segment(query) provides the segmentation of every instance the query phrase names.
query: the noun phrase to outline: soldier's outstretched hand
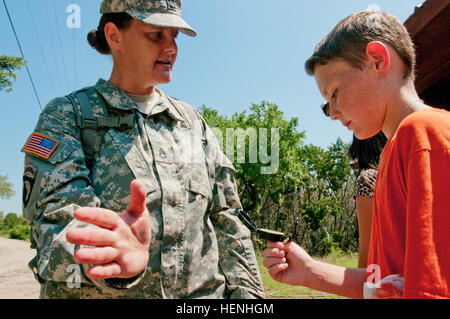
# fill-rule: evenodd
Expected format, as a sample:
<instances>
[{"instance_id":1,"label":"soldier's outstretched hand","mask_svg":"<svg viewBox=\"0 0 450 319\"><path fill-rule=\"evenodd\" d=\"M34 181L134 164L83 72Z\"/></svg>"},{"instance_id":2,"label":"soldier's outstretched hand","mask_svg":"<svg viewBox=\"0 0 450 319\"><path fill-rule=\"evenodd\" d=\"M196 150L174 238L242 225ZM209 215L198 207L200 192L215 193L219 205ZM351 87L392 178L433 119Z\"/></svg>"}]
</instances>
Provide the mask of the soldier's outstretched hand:
<instances>
[{"instance_id":1,"label":"soldier's outstretched hand","mask_svg":"<svg viewBox=\"0 0 450 319\"><path fill-rule=\"evenodd\" d=\"M74 217L78 220L101 227L90 227L78 228L68 231L66 237L69 243L90 246L93 248L80 248L74 253L74 258L77 263L88 264L96 264L89 269L87 275L92 278L102 279L113 278L131 278L142 272L147 265L149 254L149 249L151 234L150 217L146 207L146 193L145 186L137 180L133 180L130 185L130 202L126 210L121 213L98 207L85 207L77 209L74 213Z\"/></svg>"}]
</instances>

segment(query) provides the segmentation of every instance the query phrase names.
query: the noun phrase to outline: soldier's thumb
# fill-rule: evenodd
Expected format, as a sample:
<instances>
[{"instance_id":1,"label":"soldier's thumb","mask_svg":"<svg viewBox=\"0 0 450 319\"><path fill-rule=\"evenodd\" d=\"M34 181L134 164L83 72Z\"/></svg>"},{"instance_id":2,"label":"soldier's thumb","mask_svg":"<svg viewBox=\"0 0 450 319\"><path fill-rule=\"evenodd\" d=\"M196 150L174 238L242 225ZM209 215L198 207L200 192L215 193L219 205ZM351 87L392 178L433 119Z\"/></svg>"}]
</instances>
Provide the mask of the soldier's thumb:
<instances>
[{"instance_id":1,"label":"soldier's thumb","mask_svg":"<svg viewBox=\"0 0 450 319\"><path fill-rule=\"evenodd\" d=\"M143 183L136 179L137 180L133 180L130 184L130 201L128 206L127 211L131 214L136 218L140 217L145 210L146 208L146 189Z\"/></svg>"}]
</instances>

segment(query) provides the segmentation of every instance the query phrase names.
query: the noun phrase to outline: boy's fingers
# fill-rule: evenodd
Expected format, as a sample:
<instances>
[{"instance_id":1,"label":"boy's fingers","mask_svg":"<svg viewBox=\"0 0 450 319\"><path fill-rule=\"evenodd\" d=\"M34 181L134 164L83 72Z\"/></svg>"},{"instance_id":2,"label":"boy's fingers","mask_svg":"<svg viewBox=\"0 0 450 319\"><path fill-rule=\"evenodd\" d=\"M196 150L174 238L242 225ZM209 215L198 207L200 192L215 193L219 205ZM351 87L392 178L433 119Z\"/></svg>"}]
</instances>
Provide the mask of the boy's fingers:
<instances>
[{"instance_id":1,"label":"boy's fingers","mask_svg":"<svg viewBox=\"0 0 450 319\"><path fill-rule=\"evenodd\" d=\"M274 242L268 241L267 243L267 247L270 248L278 248L280 250L284 250L284 244L281 242Z\"/></svg>"},{"instance_id":2,"label":"boy's fingers","mask_svg":"<svg viewBox=\"0 0 450 319\"><path fill-rule=\"evenodd\" d=\"M263 261L263 266L267 268L271 268L273 266L278 264L282 264L286 263L286 259L284 257L282 258L265 258Z\"/></svg>"},{"instance_id":3,"label":"boy's fingers","mask_svg":"<svg viewBox=\"0 0 450 319\"><path fill-rule=\"evenodd\" d=\"M279 249L280 248L266 248L262 253L263 256L266 257L276 257L281 258L285 256L285 252L284 251Z\"/></svg>"},{"instance_id":4,"label":"boy's fingers","mask_svg":"<svg viewBox=\"0 0 450 319\"><path fill-rule=\"evenodd\" d=\"M111 246L115 244L116 239L116 235L111 231L101 228L86 227L82 228L76 228L71 230L66 233L66 238L69 243L81 245L94 246Z\"/></svg>"},{"instance_id":5,"label":"boy's fingers","mask_svg":"<svg viewBox=\"0 0 450 319\"><path fill-rule=\"evenodd\" d=\"M103 247L99 248L82 248L77 250L74 255L74 258L77 263L92 264L103 264L110 263L115 260L118 256L118 252L115 248L111 247Z\"/></svg>"},{"instance_id":6,"label":"boy's fingers","mask_svg":"<svg viewBox=\"0 0 450 319\"><path fill-rule=\"evenodd\" d=\"M108 264L102 265L94 266L89 269L87 273L89 277L96 279L102 279L115 278L120 276L121 272L121 268L119 264L115 262L113 262Z\"/></svg>"},{"instance_id":7,"label":"boy's fingers","mask_svg":"<svg viewBox=\"0 0 450 319\"><path fill-rule=\"evenodd\" d=\"M281 273L288 269L288 264L284 263L280 264L278 264L271 266L273 267L268 268L269 275L275 279L275 278L280 277Z\"/></svg>"},{"instance_id":8,"label":"boy's fingers","mask_svg":"<svg viewBox=\"0 0 450 319\"><path fill-rule=\"evenodd\" d=\"M108 229L112 229L116 228L118 224L119 218L118 214L112 211L103 208L95 207L84 207L77 209L74 213L74 217L78 220L88 223L93 224L100 227Z\"/></svg>"}]
</instances>

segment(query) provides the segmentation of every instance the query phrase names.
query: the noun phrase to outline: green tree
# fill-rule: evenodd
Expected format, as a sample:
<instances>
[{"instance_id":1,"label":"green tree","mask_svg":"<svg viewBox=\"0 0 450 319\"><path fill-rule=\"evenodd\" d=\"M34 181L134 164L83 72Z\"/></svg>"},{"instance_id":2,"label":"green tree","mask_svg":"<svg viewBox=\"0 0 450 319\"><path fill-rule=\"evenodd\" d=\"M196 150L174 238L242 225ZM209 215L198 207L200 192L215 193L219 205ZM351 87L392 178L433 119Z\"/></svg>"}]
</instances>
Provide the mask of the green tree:
<instances>
[{"instance_id":1,"label":"green tree","mask_svg":"<svg viewBox=\"0 0 450 319\"><path fill-rule=\"evenodd\" d=\"M12 91L12 81L17 79L17 75L16 75L15 71L19 70L21 67L25 66L26 62L22 57L9 56L5 55L0 55L0 91L5 90L8 92Z\"/></svg>"},{"instance_id":2,"label":"green tree","mask_svg":"<svg viewBox=\"0 0 450 319\"><path fill-rule=\"evenodd\" d=\"M303 144L305 133L297 130L298 118L286 120L277 105L263 101L261 104L252 104L249 110L238 113L229 118L221 115L214 109L204 106L200 107L200 112L217 137L224 153L233 163L236 169L235 176L241 201L244 208L260 227L282 231L291 235L292 240L298 243L313 255L325 255L334 250L357 251L357 244L355 236L355 208L353 196L354 184L354 177L350 168L347 154L349 145L339 139L327 148ZM270 154L277 154L275 169L266 175L268 164L266 157ZM266 243L253 237L257 248L263 248ZM279 138L272 144L274 135Z\"/></svg>"},{"instance_id":3,"label":"green tree","mask_svg":"<svg viewBox=\"0 0 450 319\"><path fill-rule=\"evenodd\" d=\"M354 185L354 177L349 165L348 146L339 137L336 142L326 149L311 145L306 146L301 150L302 160L307 167L309 173L306 178L300 213L308 231L303 232L301 240L311 247L308 249L318 255L325 255L333 249L354 250L357 244L354 237L355 227L355 211L353 195Z\"/></svg>"},{"instance_id":4,"label":"green tree","mask_svg":"<svg viewBox=\"0 0 450 319\"><path fill-rule=\"evenodd\" d=\"M19 225L26 225L26 221L21 217L16 214L11 212L6 215L4 219L4 224L7 229L12 229L14 226Z\"/></svg>"},{"instance_id":5,"label":"green tree","mask_svg":"<svg viewBox=\"0 0 450 319\"><path fill-rule=\"evenodd\" d=\"M12 190L13 184L7 181L7 176L4 176L0 175L0 198L11 198L15 193L13 189Z\"/></svg>"},{"instance_id":6,"label":"green tree","mask_svg":"<svg viewBox=\"0 0 450 319\"><path fill-rule=\"evenodd\" d=\"M286 121L283 117L283 112L279 110L277 105L264 101L260 104L251 104L250 112L244 111L233 115L231 119L218 115L217 111L204 106L200 108L200 112L210 127L216 128L223 135L217 138L223 142L222 149L233 163L237 171L235 175L241 200L245 211L263 223L261 210L268 208L269 203L282 204L284 195L295 192L300 188L303 176L306 172L295 149L302 146L305 133L296 131L299 119L295 118ZM229 149L233 149L233 155L229 154Z\"/></svg>"}]
</instances>

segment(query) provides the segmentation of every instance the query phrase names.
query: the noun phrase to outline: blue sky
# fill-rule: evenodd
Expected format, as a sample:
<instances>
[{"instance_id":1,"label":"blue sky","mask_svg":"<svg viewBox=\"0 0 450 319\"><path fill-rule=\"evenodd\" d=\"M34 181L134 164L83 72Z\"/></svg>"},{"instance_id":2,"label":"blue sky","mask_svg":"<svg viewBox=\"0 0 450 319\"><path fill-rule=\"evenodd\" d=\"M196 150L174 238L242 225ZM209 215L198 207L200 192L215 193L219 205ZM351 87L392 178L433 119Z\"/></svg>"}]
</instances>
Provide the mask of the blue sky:
<instances>
[{"instance_id":1,"label":"blue sky","mask_svg":"<svg viewBox=\"0 0 450 319\"><path fill-rule=\"evenodd\" d=\"M300 118L298 130L306 132L306 143L326 147L340 137L346 142L350 142L352 134L338 122L333 122L325 118L319 109L323 99L315 85L315 80L304 73L304 62L311 54L315 45L343 18L354 12L374 5L395 15L403 22L411 15L421 0L321 0L311 1L297 0L285 1L263 0L183 0L183 17L199 33L195 39L181 34L178 39L179 52L172 83L160 87L165 93L187 102L196 107L204 104L218 110L220 114L228 116L248 109L251 103L259 103L264 100L277 104L287 119L294 117ZM99 77L108 79L113 65L110 56L102 56L89 46L86 40L87 33L98 26L100 0L6 0L7 5L38 93L43 108L53 97L65 95L77 89L95 84ZM17 194L10 200L0 200L0 211L21 213L23 154L20 150L34 128L41 110L34 94L26 69L20 70L12 92L0 92L0 175L7 175ZM3 3L0 1L0 55L20 55ZM71 12L65 11L72 2L81 8L81 27L70 29L66 24Z\"/></svg>"}]
</instances>

